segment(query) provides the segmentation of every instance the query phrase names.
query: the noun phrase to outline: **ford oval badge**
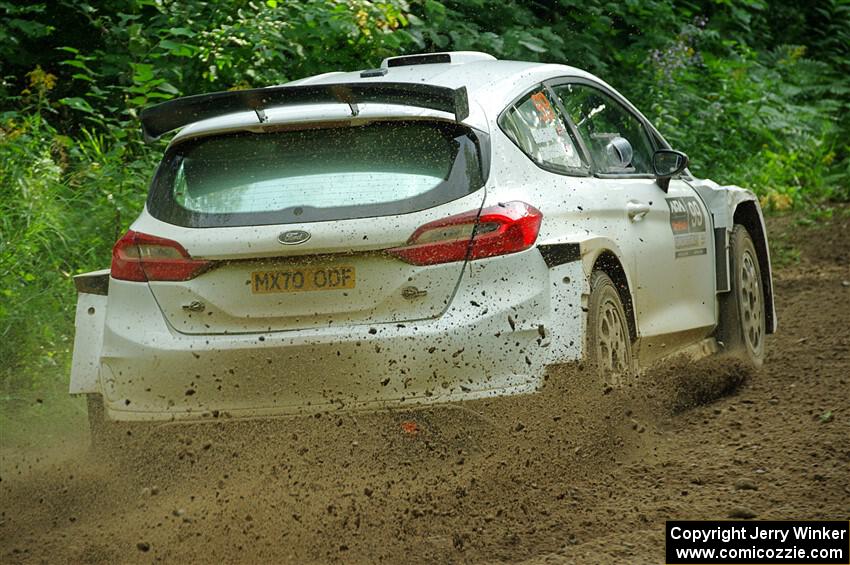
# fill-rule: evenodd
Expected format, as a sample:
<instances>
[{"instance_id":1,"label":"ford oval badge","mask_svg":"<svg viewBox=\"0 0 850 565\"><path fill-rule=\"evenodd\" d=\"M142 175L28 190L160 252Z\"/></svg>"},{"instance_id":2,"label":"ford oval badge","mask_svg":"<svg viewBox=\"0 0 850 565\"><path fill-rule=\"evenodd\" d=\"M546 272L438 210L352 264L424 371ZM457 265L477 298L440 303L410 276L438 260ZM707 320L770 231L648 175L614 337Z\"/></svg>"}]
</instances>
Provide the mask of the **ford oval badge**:
<instances>
[{"instance_id":1,"label":"ford oval badge","mask_svg":"<svg viewBox=\"0 0 850 565\"><path fill-rule=\"evenodd\" d=\"M280 233L277 240L282 244L287 245L295 245L303 243L309 240L311 237L311 233L301 230L293 230Z\"/></svg>"}]
</instances>

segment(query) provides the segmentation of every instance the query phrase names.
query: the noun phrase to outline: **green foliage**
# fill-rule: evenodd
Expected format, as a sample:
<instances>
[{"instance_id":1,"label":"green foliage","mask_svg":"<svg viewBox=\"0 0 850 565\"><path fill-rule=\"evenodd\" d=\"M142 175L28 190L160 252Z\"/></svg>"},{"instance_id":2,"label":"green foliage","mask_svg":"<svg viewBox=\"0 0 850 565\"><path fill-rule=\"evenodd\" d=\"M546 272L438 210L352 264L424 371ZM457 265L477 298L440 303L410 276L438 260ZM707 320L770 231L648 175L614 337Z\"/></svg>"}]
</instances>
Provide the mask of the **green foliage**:
<instances>
[{"instance_id":1,"label":"green foliage","mask_svg":"<svg viewBox=\"0 0 850 565\"><path fill-rule=\"evenodd\" d=\"M784 45L760 54L737 42L725 42L713 51L691 47L672 51L679 54L672 63L665 55L653 57L650 67L654 70L655 82L646 89L651 98L649 109L656 125L674 146L680 147L694 157L692 168L698 175L751 188L763 197L763 202L781 209L799 201L844 200L848 199L848 177L841 171L847 167L849 153L843 129L836 117L843 113L847 103L830 95L847 88L829 75L831 69L827 63L806 58L806 47Z\"/></svg>"},{"instance_id":2,"label":"green foliage","mask_svg":"<svg viewBox=\"0 0 850 565\"><path fill-rule=\"evenodd\" d=\"M37 113L0 122L0 237L0 360L0 386L6 394L23 388L40 387L66 370L71 346L75 296L71 275L103 267L114 240L139 211L143 202L147 178L156 162L148 156L136 156L128 161L125 145L85 129L77 140L61 135Z\"/></svg>"},{"instance_id":3,"label":"green foliage","mask_svg":"<svg viewBox=\"0 0 850 565\"><path fill-rule=\"evenodd\" d=\"M12 2L2 1L0 7L4 17L0 19L0 61L10 60L14 57L19 57L23 41L36 41L49 35L54 31L54 27L40 20L45 12L45 5L25 3L21 5ZM32 64L28 60L26 64Z\"/></svg>"},{"instance_id":4,"label":"green foliage","mask_svg":"<svg viewBox=\"0 0 850 565\"><path fill-rule=\"evenodd\" d=\"M75 299L71 275L108 266L110 246L143 206L146 184L162 146L150 148L142 144L137 115L143 107L180 95L277 84L316 73L375 67L384 56L422 51L483 50L501 58L570 64L596 73L629 97L676 147L690 154L695 174L755 189L768 209L783 210L793 206L829 209L829 202L850 200L850 0L818 0L805 6L789 0L625 0L550 0L538 2L467 0L220 0L128 0L29 2L0 0L0 261L0 385L6 393L64 382L69 362Z\"/></svg>"}]
</instances>

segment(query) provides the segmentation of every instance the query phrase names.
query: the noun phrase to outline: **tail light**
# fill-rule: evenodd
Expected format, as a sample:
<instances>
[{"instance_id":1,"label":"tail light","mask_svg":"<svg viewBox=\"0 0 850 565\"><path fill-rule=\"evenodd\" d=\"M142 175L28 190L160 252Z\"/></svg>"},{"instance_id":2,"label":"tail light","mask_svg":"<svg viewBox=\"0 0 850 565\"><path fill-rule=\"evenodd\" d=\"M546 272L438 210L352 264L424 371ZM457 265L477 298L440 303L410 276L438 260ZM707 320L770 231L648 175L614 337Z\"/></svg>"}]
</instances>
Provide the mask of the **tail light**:
<instances>
[{"instance_id":1,"label":"tail light","mask_svg":"<svg viewBox=\"0 0 850 565\"><path fill-rule=\"evenodd\" d=\"M182 245L174 241L130 230L115 244L112 255L111 276L115 279L140 282L151 281L185 281L193 278L209 267L210 261L193 259Z\"/></svg>"},{"instance_id":2,"label":"tail light","mask_svg":"<svg viewBox=\"0 0 850 565\"><path fill-rule=\"evenodd\" d=\"M522 202L510 202L476 211L472 211L426 224L417 229L410 238L405 246L388 250L391 254L410 264L419 265L432 265L464 260L474 260L522 251L531 247L537 238L542 219L542 213L532 206Z\"/></svg>"}]
</instances>

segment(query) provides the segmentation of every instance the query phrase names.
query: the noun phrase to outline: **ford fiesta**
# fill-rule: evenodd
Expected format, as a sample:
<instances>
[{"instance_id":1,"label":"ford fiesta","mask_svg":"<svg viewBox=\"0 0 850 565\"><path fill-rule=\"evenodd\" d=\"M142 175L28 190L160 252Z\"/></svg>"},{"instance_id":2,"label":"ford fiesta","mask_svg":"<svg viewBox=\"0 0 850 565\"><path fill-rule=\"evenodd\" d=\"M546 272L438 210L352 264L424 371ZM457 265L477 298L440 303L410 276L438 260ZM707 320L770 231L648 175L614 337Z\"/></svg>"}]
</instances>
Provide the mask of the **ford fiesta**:
<instances>
[{"instance_id":1,"label":"ford fiesta","mask_svg":"<svg viewBox=\"0 0 850 565\"><path fill-rule=\"evenodd\" d=\"M87 395L94 434L105 433L109 420L163 420L266 415L445 402L536 391L549 364L586 360L595 364L606 381L620 385L648 364L679 351L733 352L754 365L763 363L765 336L776 328L768 247L759 203L750 191L692 177L685 154L675 151L636 108L598 77L568 66L496 60L484 53L454 52L388 58L378 69L320 75L269 88L207 94L170 101L142 112L142 126L148 140L178 129L153 176L145 209L114 247L111 269L77 276L78 302L70 393Z\"/></svg>"}]
</instances>

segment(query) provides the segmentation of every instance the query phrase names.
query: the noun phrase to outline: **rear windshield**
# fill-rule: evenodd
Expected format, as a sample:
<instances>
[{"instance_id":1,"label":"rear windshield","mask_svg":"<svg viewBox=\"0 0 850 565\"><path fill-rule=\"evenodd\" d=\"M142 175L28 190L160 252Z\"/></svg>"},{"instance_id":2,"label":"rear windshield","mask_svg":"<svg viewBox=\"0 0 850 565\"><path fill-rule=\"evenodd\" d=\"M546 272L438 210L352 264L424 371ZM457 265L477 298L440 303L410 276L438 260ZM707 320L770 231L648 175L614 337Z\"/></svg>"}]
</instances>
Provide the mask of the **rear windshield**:
<instances>
[{"instance_id":1,"label":"rear windshield","mask_svg":"<svg viewBox=\"0 0 850 565\"><path fill-rule=\"evenodd\" d=\"M366 125L316 128L259 133L242 132L193 140L178 144L169 149L155 176L148 202L148 209L157 219L187 227L237 226L322 221L402 214L422 210L457 199L479 189L484 181L478 139L470 130L456 124L438 122L395 121L370 123Z\"/></svg>"}]
</instances>

